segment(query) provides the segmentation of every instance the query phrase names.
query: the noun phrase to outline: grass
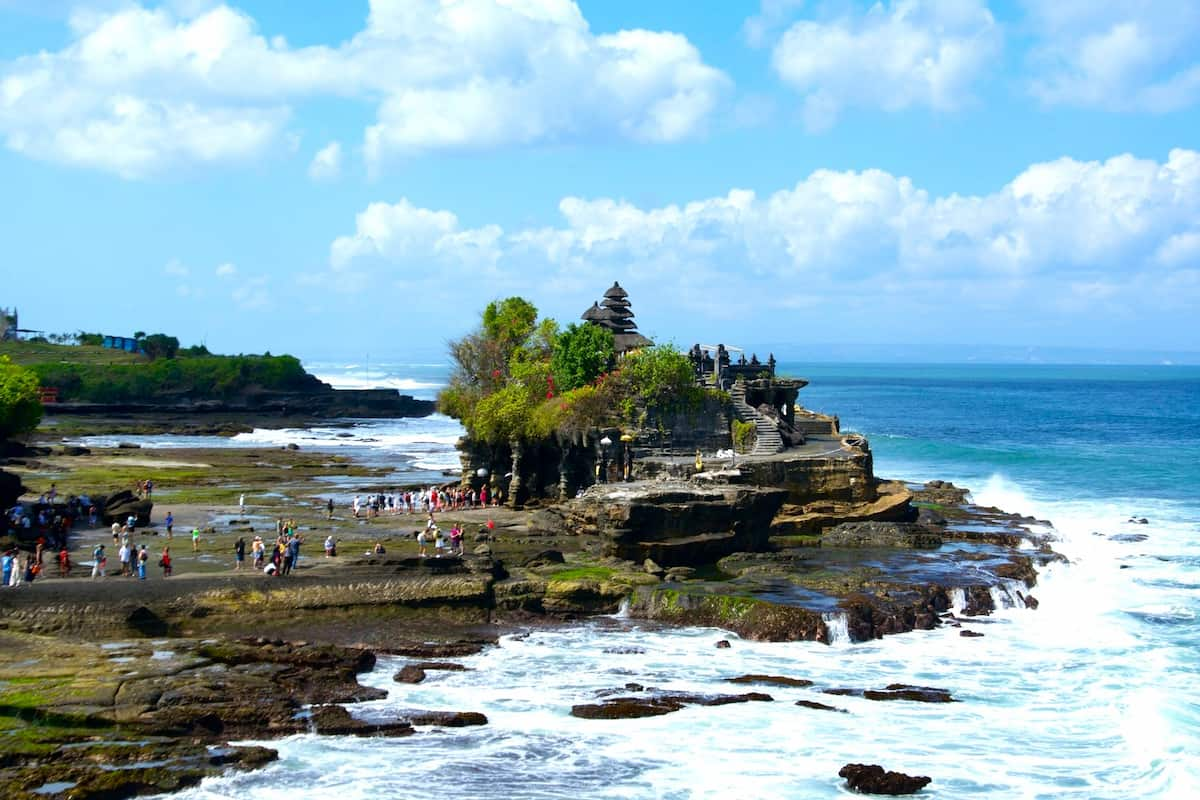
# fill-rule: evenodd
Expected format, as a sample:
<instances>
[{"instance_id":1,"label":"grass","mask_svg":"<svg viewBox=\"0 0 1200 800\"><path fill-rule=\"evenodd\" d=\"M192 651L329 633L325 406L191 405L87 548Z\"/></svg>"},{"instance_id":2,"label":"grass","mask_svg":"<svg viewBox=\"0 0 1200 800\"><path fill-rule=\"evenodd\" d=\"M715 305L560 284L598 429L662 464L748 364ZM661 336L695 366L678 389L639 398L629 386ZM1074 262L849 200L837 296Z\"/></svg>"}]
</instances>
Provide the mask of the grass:
<instances>
[{"instance_id":1,"label":"grass","mask_svg":"<svg viewBox=\"0 0 1200 800\"><path fill-rule=\"evenodd\" d=\"M18 365L26 365L51 362L100 365L149 363L147 357L118 350L89 345L61 345L20 341L0 341L0 355L7 355Z\"/></svg>"},{"instance_id":2,"label":"grass","mask_svg":"<svg viewBox=\"0 0 1200 800\"><path fill-rule=\"evenodd\" d=\"M610 579L615 572L612 568L597 566L570 568L553 573L546 577L551 581L565 581L588 580L604 581Z\"/></svg>"}]
</instances>

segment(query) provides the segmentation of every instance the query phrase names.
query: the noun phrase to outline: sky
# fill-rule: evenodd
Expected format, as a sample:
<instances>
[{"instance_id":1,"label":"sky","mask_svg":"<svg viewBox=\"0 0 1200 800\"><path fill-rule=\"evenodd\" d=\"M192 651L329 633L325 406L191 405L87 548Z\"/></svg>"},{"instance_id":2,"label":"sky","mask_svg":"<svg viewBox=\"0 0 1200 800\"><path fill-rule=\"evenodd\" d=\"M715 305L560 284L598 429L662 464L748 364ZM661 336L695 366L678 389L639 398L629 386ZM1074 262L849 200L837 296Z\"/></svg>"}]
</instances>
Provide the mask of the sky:
<instances>
[{"instance_id":1,"label":"sky","mask_svg":"<svg viewBox=\"0 0 1200 800\"><path fill-rule=\"evenodd\" d=\"M0 306L19 308L22 327L48 331L165 332L220 352L290 352L309 359L409 353L436 358L447 341L473 328L487 301L520 294L565 325L617 280L627 289L642 333L682 345L721 341L802 358L837 352L942 352L1098 352L1186 358L1200 347L1200 3L1037 0L771 0L711 3L616 0L170 0L0 0Z\"/></svg>"}]
</instances>

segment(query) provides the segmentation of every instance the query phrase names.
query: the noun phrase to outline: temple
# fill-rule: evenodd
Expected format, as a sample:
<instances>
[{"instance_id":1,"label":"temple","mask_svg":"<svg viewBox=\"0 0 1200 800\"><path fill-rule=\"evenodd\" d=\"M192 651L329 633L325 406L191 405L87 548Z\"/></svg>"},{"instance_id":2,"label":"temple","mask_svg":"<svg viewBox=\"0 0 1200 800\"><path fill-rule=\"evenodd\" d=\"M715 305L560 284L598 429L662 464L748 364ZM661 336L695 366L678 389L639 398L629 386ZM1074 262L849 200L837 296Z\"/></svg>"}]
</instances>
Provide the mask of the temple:
<instances>
[{"instance_id":1,"label":"temple","mask_svg":"<svg viewBox=\"0 0 1200 800\"><path fill-rule=\"evenodd\" d=\"M637 332L627 292L615 280L613 286L606 291L602 302L594 304L580 316L585 321L599 326L612 332L614 339L614 351L619 356L627 352L652 345L651 341Z\"/></svg>"}]
</instances>

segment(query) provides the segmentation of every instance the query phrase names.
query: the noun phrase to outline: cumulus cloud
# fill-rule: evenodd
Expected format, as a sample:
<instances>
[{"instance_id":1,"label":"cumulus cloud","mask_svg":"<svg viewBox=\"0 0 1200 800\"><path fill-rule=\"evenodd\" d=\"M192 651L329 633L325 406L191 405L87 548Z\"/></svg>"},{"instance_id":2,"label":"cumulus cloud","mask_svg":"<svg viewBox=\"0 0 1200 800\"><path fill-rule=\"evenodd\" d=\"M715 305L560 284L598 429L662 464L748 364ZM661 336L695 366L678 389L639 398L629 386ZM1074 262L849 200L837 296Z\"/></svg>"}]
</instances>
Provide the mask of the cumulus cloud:
<instances>
[{"instance_id":1,"label":"cumulus cloud","mask_svg":"<svg viewBox=\"0 0 1200 800\"><path fill-rule=\"evenodd\" d=\"M356 217L355 231L332 242L329 285L344 284L351 275L357 285L448 285L458 302L483 295L501 279L506 290L544 297L584 297L616 276L632 276L683 307L710 313L739 314L755 309L794 310L834 302L865 308L917 295L991 313L1010 314L1014 304L1072 313L1157 302L1166 286L1178 287L1171 304L1200 301L1195 275L1200 261L1200 152L1174 149L1163 163L1122 154L1103 162L1062 159L1032 165L991 194L934 196L908 179L879 170L814 172L791 187L763 196L744 189L679 205L645 209L619 199L566 197L560 203L561 224L505 231L495 225L466 228L452 211L422 209L407 201L372 204Z\"/></svg>"},{"instance_id":2,"label":"cumulus cloud","mask_svg":"<svg viewBox=\"0 0 1200 800\"><path fill-rule=\"evenodd\" d=\"M574 0L459 0L371 0L366 26L349 40L333 45L292 47L281 37L266 38L249 15L226 5L205 3L153 9L135 5L115 11L79 11L70 18L71 42L61 49L0 63L0 135L8 148L32 157L107 170L129 178L153 175L174 165L231 162L261 156L285 137L293 101L314 96L352 97L376 106L376 118L363 135L368 162L376 166L389 157L439 149L470 149L599 138L660 142L677 140L700 132L730 84L726 75L704 63L695 47L680 34L639 30L594 35Z\"/></svg>"},{"instance_id":3,"label":"cumulus cloud","mask_svg":"<svg viewBox=\"0 0 1200 800\"><path fill-rule=\"evenodd\" d=\"M237 270L234 264L226 262L217 266L215 270L215 275L219 278L231 278L237 274Z\"/></svg>"},{"instance_id":4,"label":"cumulus cloud","mask_svg":"<svg viewBox=\"0 0 1200 800\"><path fill-rule=\"evenodd\" d=\"M1168 112L1195 105L1200 95L1200 6L1168 0L1146 0L1136 3L1108 0L1059 0L1053 3L1026 1L1027 11L1036 42L1030 57L1037 76L1031 83L1031 92L1047 105L1062 105L1118 111Z\"/></svg>"},{"instance_id":5,"label":"cumulus cloud","mask_svg":"<svg viewBox=\"0 0 1200 800\"><path fill-rule=\"evenodd\" d=\"M339 142L333 141L317 152L309 166L308 173L313 180L333 180L341 175L342 149Z\"/></svg>"},{"instance_id":6,"label":"cumulus cloud","mask_svg":"<svg viewBox=\"0 0 1200 800\"><path fill-rule=\"evenodd\" d=\"M772 64L780 78L803 96L803 116L807 127L814 131L829 129L844 108L856 107L898 111L913 107L925 107L940 111L956 110L970 100L972 85L996 59L1002 47L1002 32L983 0L894 0L876 4L863 14L848 14L825 21L800 20L787 29L773 49Z\"/></svg>"}]
</instances>

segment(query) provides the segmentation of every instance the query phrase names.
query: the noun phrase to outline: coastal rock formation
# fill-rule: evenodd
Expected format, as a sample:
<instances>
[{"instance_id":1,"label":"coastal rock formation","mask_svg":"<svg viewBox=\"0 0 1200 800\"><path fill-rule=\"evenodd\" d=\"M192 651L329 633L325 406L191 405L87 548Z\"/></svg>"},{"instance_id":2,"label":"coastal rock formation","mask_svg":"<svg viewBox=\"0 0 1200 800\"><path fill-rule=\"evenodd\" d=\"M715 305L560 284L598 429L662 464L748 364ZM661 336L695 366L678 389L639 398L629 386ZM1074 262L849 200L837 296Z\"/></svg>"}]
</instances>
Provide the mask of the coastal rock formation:
<instances>
[{"instance_id":1,"label":"coastal rock formation","mask_svg":"<svg viewBox=\"0 0 1200 800\"><path fill-rule=\"evenodd\" d=\"M608 699L598 704L581 704L573 706L571 712L572 716L587 719L628 719L663 715L677 711L689 705L715 706L749 702L770 702L774 699L768 694L752 692L738 695L703 695L682 693L670 694L653 694L643 697L620 697Z\"/></svg>"},{"instance_id":2,"label":"coastal rock formation","mask_svg":"<svg viewBox=\"0 0 1200 800\"><path fill-rule=\"evenodd\" d=\"M922 789L931 782L931 778L924 776L911 776L903 773L885 770L880 765L846 764L839 772L839 777L845 778L850 789L863 794L900 795L912 794Z\"/></svg>"},{"instance_id":3,"label":"coastal rock formation","mask_svg":"<svg viewBox=\"0 0 1200 800\"><path fill-rule=\"evenodd\" d=\"M684 625L720 627L737 633L744 638L762 641L792 641L803 640L830 643L830 633L821 613L796 606L769 602L754 597L698 591L694 592L660 588L638 590L632 599L629 610L630 616Z\"/></svg>"},{"instance_id":4,"label":"coastal rock formation","mask_svg":"<svg viewBox=\"0 0 1200 800\"><path fill-rule=\"evenodd\" d=\"M865 521L842 523L822 533L821 546L846 547L898 547L918 549L933 549L941 546L943 540L939 534L920 525L909 523Z\"/></svg>"},{"instance_id":5,"label":"coastal rock formation","mask_svg":"<svg viewBox=\"0 0 1200 800\"><path fill-rule=\"evenodd\" d=\"M765 548L770 524L786 497L785 490L738 485L698 486L689 483L672 481L631 484L602 484L594 486L563 507L564 528L582 535L601 536L603 555L643 563L647 558L664 567L689 566L714 562L722 556L741 550L756 550Z\"/></svg>"}]
</instances>

